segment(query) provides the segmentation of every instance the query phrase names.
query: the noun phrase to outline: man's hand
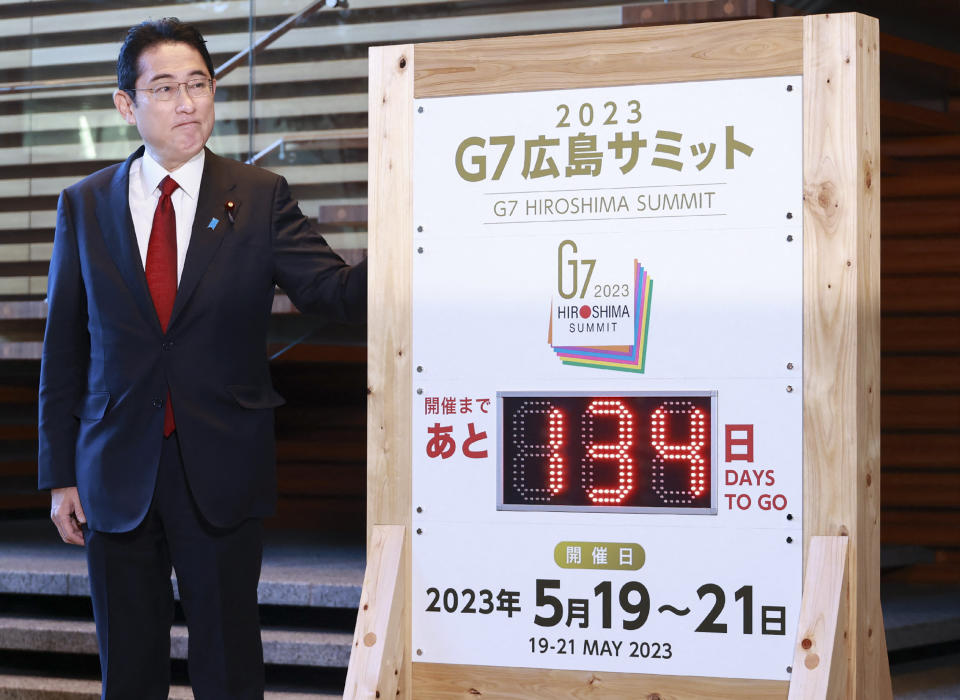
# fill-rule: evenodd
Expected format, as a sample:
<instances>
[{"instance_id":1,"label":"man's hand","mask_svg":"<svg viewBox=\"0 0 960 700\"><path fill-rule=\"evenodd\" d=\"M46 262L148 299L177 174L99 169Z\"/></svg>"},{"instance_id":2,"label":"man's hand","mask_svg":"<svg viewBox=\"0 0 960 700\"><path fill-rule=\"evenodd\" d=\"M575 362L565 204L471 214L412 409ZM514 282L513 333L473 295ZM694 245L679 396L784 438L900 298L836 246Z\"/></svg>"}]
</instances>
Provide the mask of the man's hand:
<instances>
[{"instance_id":1,"label":"man's hand","mask_svg":"<svg viewBox=\"0 0 960 700\"><path fill-rule=\"evenodd\" d=\"M84 542L84 535L79 525L86 524L86 519L80 501L77 488L73 487L57 488L51 490L51 518L64 542L82 546Z\"/></svg>"}]
</instances>

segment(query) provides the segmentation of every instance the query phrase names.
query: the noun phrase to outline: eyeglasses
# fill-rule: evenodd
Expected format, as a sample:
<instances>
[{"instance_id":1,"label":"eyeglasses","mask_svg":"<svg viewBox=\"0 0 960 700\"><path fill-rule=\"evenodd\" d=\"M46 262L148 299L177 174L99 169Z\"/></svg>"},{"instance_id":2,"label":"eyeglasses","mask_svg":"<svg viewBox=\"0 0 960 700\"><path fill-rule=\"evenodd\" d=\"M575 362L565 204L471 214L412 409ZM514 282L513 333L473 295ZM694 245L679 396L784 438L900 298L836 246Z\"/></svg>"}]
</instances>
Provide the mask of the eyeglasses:
<instances>
[{"instance_id":1,"label":"eyeglasses","mask_svg":"<svg viewBox=\"0 0 960 700\"><path fill-rule=\"evenodd\" d=\"M213 94L214 79L199 78L184 82L176 82L160 83L150 88L128 88L127 90L152 93L153 99L160 101L169 101L179 97L182 87L186 86L187 95L192 99L206 98Z\"/></svg>"}]
</instances>

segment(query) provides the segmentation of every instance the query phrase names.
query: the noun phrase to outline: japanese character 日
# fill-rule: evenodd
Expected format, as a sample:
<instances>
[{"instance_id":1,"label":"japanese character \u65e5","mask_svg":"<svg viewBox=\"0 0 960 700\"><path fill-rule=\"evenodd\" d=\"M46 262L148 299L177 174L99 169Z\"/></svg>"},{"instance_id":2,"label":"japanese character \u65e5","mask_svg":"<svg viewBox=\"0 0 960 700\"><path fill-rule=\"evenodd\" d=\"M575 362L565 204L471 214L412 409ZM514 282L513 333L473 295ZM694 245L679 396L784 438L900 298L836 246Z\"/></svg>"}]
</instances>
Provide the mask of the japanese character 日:
<instances>
[{"instance_id":1,"label":"japanese character \u65e5","mask_svg":"<svg viewBox=\"0 0 960 700\"><path fill-rule=\"evenodd\" d=\"M725 431L726 441L725 456L725 462L741 461L753 462L754 427L753 424L725 424Z\"/></svg>"}]
</instances>

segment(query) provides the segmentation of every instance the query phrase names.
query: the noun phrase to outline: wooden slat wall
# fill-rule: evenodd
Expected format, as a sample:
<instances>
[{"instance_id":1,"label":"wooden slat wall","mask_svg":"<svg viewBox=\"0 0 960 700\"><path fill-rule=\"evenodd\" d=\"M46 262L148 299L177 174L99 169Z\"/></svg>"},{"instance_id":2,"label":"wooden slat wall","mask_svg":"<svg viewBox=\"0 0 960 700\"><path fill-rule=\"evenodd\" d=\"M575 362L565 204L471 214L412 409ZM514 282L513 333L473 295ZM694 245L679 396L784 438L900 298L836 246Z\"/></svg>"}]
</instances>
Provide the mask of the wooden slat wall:
<instances>
[{"instance_id":1,"label":"wooden slat wall","mask_svg":"<svg viewBox=\"0 0 960 700\"><path fill-rule=\"evenodd\" d=\"M882 236L882 388L882 540L889 544L925 545L936 550L936 562L894 573L892 577L960 582L960 205L960 115L946 111L931 118L923 114L930 109L907 105L914 110L896 109L883 121ZM913 58L927 56L937 70L951 70L960 77L960 57L937 51L924 54L922 47L891 41L892 60L899 60L896 51L908 49ZM940 120L948 128L939 134L930 126Z\"/></svg>"},{"instance_id":2,"label":"wooden slat wall","mask_svg":"<svg viewBox=\"0 0 960 700\"><path fill-rule=\"evenodd\" d=\"M274 385L288 402L276 412L278 498L278 513L269 523L273 527L359 533L363 532L366 503L366 390L365 353L361 347L359 352L348 353L313 352L313 357L302 359L292 357L273 363L272 370Z\"/></svg>"},{"instance_id":3,"label":"wooden slat wall","mask_svg":"<svg viewBox=\"0 0 960 700\"><path fill-rule=\"evenodd\" d=\"M881 38L882 72L888 97L882 104L882 428L882 542L889 544L923 545L935 549L935 562L890 573L891 578L960 582L960 109L960 55L885 35Z\"/></svg>"}]
</instances>

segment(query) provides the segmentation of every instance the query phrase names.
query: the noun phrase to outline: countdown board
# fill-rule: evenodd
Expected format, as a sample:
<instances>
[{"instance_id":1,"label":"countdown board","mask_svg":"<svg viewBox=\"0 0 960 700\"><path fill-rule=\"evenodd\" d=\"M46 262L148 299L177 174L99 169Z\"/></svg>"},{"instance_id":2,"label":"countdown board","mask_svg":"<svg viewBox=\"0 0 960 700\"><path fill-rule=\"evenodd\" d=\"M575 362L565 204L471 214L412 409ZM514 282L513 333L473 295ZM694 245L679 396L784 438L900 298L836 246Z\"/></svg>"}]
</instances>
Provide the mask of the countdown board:
<instances>
[{"instance_id":1,"label":"countdown board","mask_svg":"<svg viewBox=\"0 0 960 700\"><path fill-rule=\"evenodd\" d=\"M804 647L837 662L840 695L889 697L877 584L878 299L876 85L876 24L859 14L387 47L371 52L370 130L371 278L368 524L404 524L409 554L403 566L405 651L397 671L402 697L441 698L477 693L490 697L630 697L657 692L683 697L782 697L794 672L803 547L811 535L842 534L851 541L839 657L805 638ZM799 674L816 668L809 657Z\"/></svg>"},{"instance_id":2,"label":"countdown board","mask_svg":"<svg viewBox=\"0 0 960 700\"><path fill-rule=\"evenodd\" d=\"M412 634L422 662L786 679L802 589L802 367L801 78L784 77L424 99L415 101L413 328L413 523Z\"/></svg>"}]
</instances>

